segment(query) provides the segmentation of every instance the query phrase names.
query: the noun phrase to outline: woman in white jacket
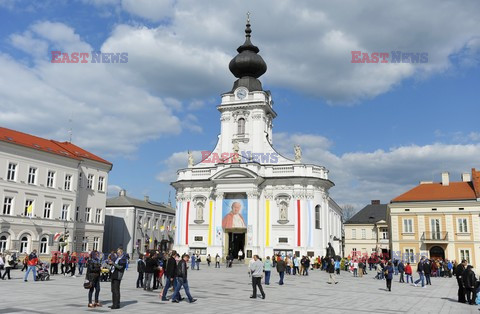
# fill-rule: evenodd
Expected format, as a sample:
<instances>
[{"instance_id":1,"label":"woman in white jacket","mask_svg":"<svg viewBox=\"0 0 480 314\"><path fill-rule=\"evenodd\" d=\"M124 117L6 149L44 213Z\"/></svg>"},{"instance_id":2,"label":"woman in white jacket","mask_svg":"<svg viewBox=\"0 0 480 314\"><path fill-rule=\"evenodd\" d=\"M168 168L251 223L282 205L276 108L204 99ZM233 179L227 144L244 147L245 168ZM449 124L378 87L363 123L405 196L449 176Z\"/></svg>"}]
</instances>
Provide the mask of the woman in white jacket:
<instances>
[{"instance_id":1,"label":"woman in white jacket","mask_svg":"<svg viewBox=\"0 0 480 314\"><path fill-rule=\"evenodd\" d=\"M5 280L5 278L8 274L8 278L9 280L11 279L10 275L10 271L13 266L14 261L10 252L9 251L5 251L5 260L4 258L5 266L5 272L1 278L3 279L1 280Z\"/></svg>"}]
</instances>

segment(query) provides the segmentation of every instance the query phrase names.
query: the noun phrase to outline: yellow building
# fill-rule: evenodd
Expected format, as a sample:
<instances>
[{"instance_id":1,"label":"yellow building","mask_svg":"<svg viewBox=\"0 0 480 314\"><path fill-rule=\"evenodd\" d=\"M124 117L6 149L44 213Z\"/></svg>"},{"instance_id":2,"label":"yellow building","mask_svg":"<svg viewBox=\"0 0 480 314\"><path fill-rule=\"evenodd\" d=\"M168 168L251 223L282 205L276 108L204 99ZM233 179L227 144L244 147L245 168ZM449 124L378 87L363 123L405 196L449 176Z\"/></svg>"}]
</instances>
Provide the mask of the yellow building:
<instances>
[{"instance_id":1,"label":"yellow building","mask_svg":"<svg viewBox=\"0 0 480 314\"><path fill-rule=\"evenodd\" d=\"M364 256L370 257L374 253L385 256L389 253L389 238L388 225L386 220L387 206L386 204L380 204L380 201L376 200L372 200L371 204L366 206L346 222L344 223L345 235L345 257Z\"/></svg>"},{"instance_id":2,"label":"yellow building","mask_svg":"<svg viewBox=\"0 0 480 314\"><path fill-rule=\"evenodd\" d=\"M480 171L472 170L472 175L463 173L461 182L450 182L448 172L442 173L442 182L438 183L430 182L422 182L417 186L392 200L388 206L387 217L391 234L390 239L390 246L393 258L400 257L413 263L417 262L422 255L432 258L442 258L458 262L465 259L477 269L480 261Z\"/></svg>"}]
</instances>

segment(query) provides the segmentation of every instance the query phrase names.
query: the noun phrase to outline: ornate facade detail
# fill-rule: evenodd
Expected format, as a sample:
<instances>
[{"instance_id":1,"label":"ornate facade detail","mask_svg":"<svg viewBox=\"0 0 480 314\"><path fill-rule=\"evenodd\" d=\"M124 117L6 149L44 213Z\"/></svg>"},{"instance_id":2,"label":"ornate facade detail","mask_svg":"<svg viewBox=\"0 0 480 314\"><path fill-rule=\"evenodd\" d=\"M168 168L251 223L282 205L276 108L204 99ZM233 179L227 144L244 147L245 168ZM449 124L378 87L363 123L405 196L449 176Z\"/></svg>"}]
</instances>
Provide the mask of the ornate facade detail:
<instances>
[{"instance_id":1,"label":"ornate facade detail","mask_svg":"<svg viewBox=\"0 0 480 314\"><path fill-rule=\"evenodd\" d=\"M265 190L264 193L264 195L265 199L269 200L273 199L273 191L269 190Z\"/></svg>"},{"instance_id":2,"label":"ornate facade detail","mask_svg":"<svg viewBox=\"0 0 480 314\"><path fill-rule=\"evenodd\" d=\"M230 122L231 117L229 113L223 113L221 116L220 120L223 122L224 121L228 122L229 120Z\"/></svg>"},{"instance_id":3,"label":"ornate facade detail","mask_svg":"<svg viewBox=\"0 0 480 314\"><path fill-rule=\"evenodd\" d=\"M254 120L258 120L262 119L263 115L261 114L254 114L253 116L252 114L252 119Z\"/></svg>"},{"instance_id":4,"label":"ornate facade detail","mask_svg":"<svg viewBox=\"0 0 480 314\"><path fill-rule=\"evenodd\" d=\"M219 201L223 200L224 196L224 192L220 192L216 191L218 192L214 192L214 196L216 200L221 200Z\"/></svg>"},{"instance_id":5,"label":"ornate facade detail","mask_svg":"<svg viewBox=\"0 0 480 314\"><path fill-rule=\"evenodd\" d=\"M193 206L195 209L196 217L194 221L196 224L200 224L204 222L204 209L206 204L207 198L204 196L196 196L193 200Z\"/></svg>"},{"instance_id":6,"label":"ornate facade detail","mask_svg":"<svg viewBox=\"0 0 480 314\"><path fill-rule=\"evenodd\" d=\"M243 118L247 119L250 114L251 113L247 110L238 110L234 111L232 115L233 115L234 121L236 121L241 118Z\"/></svg>"},{"instance_id":7,"label":"ornate facade detail","mask_svg":"<svg viewBox=\"0 0 480 314\"><path fill-rule=\"evenodd\" d=\"M278 194L275 198L276 203L279 211L279 220L276 221L280 224L285 224L289 222L288 217L288 211L290 203L291 197L290 195L286 194Z\"/></svg>"},{"instance_id":8,"label":"ornate facade detail","mask_svg":"<svg viewBox=\"0 0 480 314\"><path fill-rule=\"evenodd\" d=\"M258 198L260 194L258 190L252 190L247 192L247 197L250 198Z\"/></svg>"}]
</instances>

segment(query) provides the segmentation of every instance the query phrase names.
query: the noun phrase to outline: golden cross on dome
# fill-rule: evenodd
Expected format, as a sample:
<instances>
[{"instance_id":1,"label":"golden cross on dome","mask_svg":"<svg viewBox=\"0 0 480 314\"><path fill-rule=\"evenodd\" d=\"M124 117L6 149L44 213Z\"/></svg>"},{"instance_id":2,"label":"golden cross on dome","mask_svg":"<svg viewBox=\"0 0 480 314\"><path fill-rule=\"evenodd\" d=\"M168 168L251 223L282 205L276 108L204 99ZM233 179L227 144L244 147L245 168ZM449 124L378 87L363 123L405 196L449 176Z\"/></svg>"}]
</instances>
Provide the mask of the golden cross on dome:
<instances>
[{"instance_id":1,"label":"golden cross on dome","mask_svg":"<svg viewBox=\"0 0 480 314\"><path fill-rule=\"evenodd\" d=\"M247 15L247 23L250 23L250 13L248 10Z\"/></svg>"}]
</instances>

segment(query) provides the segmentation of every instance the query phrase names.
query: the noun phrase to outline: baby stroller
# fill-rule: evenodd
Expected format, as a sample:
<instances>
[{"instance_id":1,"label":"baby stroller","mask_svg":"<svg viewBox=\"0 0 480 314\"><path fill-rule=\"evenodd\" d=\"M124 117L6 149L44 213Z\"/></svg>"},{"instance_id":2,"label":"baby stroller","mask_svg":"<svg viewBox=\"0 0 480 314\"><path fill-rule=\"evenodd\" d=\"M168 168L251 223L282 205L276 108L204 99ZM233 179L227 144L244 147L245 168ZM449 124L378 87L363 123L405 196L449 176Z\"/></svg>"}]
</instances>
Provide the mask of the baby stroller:
<instances>
[{"instance_id":1,"label":"baby stroller","mask_svg":"<svg viewBox=\"0 0 480 314\"><path fill-rule=\"evenodd\" d=\"M46 263L42 263L38 265L37 266L37 276L36 280L45 281L49 281L50 279L50 275L48 270L48 266Z\"/></svg>"}]
</instances>

